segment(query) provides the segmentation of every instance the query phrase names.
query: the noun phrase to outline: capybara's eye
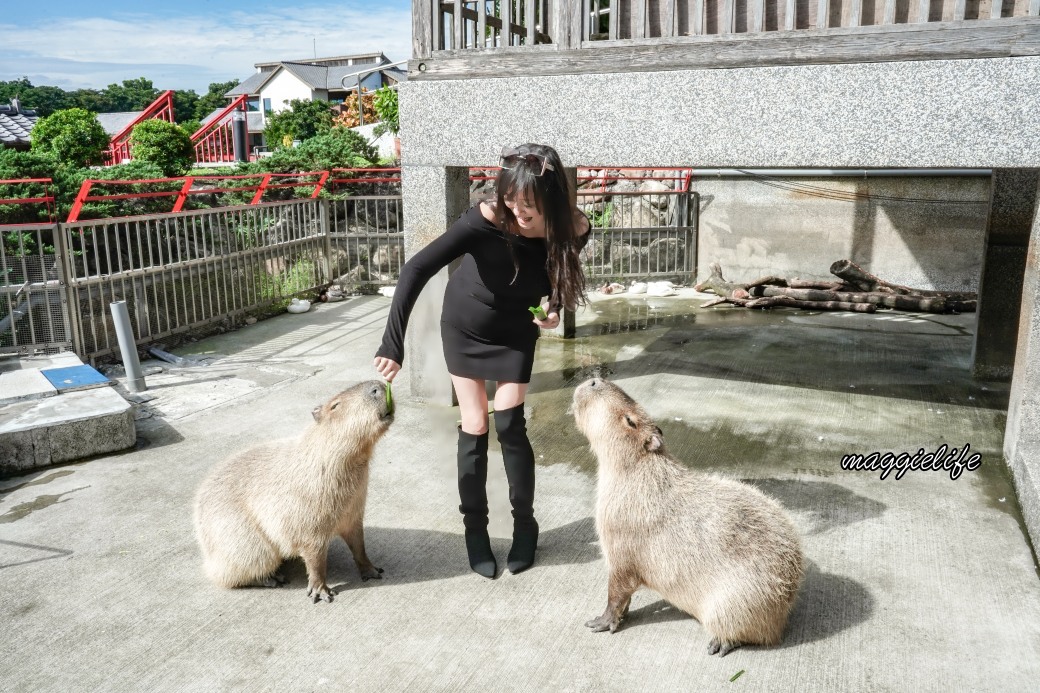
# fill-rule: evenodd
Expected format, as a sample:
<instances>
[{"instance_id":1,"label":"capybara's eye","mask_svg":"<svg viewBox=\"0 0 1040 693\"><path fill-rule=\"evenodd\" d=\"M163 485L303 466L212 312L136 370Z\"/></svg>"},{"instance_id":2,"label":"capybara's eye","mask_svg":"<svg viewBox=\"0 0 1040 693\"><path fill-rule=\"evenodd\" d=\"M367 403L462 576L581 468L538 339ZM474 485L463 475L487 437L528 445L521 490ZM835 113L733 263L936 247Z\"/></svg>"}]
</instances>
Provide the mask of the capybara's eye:
<instances>
[{"instance_id":1,"label":"capybara's eye","mask_svg":"<svg viewBox=\"0 0 1040 693\"><path fill-rule=\"evenodd\" d=\"M625 417L625 421L628 426L634 429L637 428L637 424L635 422L630 416L626 414Z\"/></svg>"},{"instance_id":2,"label":"capybara's eye","mask_svg":"<svg viewBox=\"0 0 1040 693\"><path fill-rule=\"evenodd\" d=\"M330 404L330 410L334 410L338 407L340 403L339 401L336 401Z\"/></svg>"}]
</instances>

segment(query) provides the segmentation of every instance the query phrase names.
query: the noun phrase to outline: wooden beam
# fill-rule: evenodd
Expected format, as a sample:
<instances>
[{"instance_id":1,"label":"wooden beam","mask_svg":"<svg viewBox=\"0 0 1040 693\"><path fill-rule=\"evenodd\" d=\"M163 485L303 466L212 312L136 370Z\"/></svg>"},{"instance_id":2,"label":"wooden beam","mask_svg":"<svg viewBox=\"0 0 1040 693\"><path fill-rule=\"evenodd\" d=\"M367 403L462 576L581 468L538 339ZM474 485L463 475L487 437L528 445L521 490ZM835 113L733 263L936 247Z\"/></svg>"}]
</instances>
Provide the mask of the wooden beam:
<instances>
[{"instance_id":1,"label":"wooden beam","mask_svg":"<svg viewBox=\"0 0 1040 693\"><path fill-rule=\"evenodd\" d=\"M439 4L439 0L419 0L413 4L412 21L412 59L430 58L434 49L436 36L433 29L433 21L434 3Z\"/></svg>"},{"instance_id":2,"label":"wooden beam","mask_svg":"<svg viewBox=\"0 0 1040 693\"><path fill-rule=\"evenodd\" d=\"M635 5L632 7L631 34L631 38L637 39L646 38L647 36L646 30L647 26L647 7L649 0L633 0L630 6ZM612 13L619 3L615 2L611 8Z\"/></svg>"},{"instance_id":3,"label":"wooden beam","mask_svg":"<svg viewBox=\"0 0 1040 693\"><path fill-rule=\"evenodd\" d=\"M732 34L735 28L736 0L721 0L721 5L718 16L718 31L719 35Z\"/></svg>"},{"instance_id":4,"label":"wooden beam","mask_svg":"<svg viewBox=\"0 0 1040 693\"><path fill-rule=\"evenodd\" d=\"M677 32L676 28L677 12L676 4L677 0L659 0L663 5L663 10L661 14L661 26L660 28L662 37L673 37Z\"/></svg>"},{"instance_id":5,"label":"wooden beam","mask_svg":"<svg viewBox=\"0 0 1040 693\"><path fill-rule=\"evenodd\" d=\"M476 46L480 48L486 47L487 21L487 6L485 0L478 0L477 23L477 37Z\"/></svg>"},{"instance_id":6,"label":"wooden beam","mask_svg":"<svg viewBox=\"0 0 1040 693\"><path fill-rule=\"evenodd\" d=\"M502 0L500 7L502 17L502 21L499 46L510 46L513 31L512 18L512 8L513 0Z\"/></svg>"},{"instance_id":7,"label":"wooden beam","mask_svg":"<svg viewBox=\"0 0 1040 693\"><path fill-rule=\"evenodd\" d=\"M1033 17L1040 16L1040 0L1030 0L1028 11L1028 15Z\"/></svg>"},{"instance_id":8,"label":"wooden beam","mask_svg":"<svg viewBox=\"0 0 1040 693\"><path fill-rule=\"evenodd\" d=\"M526 0L524 7L525 11L526 37L526 45L534 45L536 41L536 37L535 0Z\"/></svg>"},{"instance_id":9,"label":"wooden beam","mask_svg":"<svg viewBox=\"0 0 1040 693\"><path fill-rule=\"evenodd\" d=\"M463 41L463 23L462 0L454 0L453 19L453 43L452 48L457 50L465 48Z\"/></svg>"},{"instance_id":10,"label":"wooden beam","mask_svg":"<svg viewBox=\"0 0 1040 693\"><path fill-rule=\"evenodd\" d=\"M530 76L596 74L653 71L715 69L791 65L887 62L911 60L944 60L1040 56L1040 18L1021 17L994 22L976 22L954 25L940 23L861 27L854 29L804 30L794 34L772 32L751 37L717 36L683 37L602 44L596 41L579 50L561 51L550 45L494 51L460 51L437 53L430 59L412 61L409 66L409 81Z\"/></svg>"},{"instance_id":11,"label":"wooden beam","mask_svg":"<svg viewBox=\"0 0 1040 693\"><path fill-rule=\"evenodd\" d=\"M929 17L931 0L918 0L918 17L917 19L918 23L926 23L929 21Z\"/></svg>"},{"instance_id":12,"label":"wooden beam","mask_svg":"<svg viewBox=\"0 0 1040 693\"><path fill-rule=\"evenodd\" d=\"M543 27L543 31L550 37L551 42L558 46L561 50L580 48L583 37L582 32L583 7L588 8L588 0L581 3L556 1L551 4L547 27Z\"/></svg>"},{"instance_id":13,"label":"wooden beam","mask_svg":"<svg viewBox=\"0 0 1040 693\"><path fill-rule=\"evenodd\" d=\"M613 0L609 8L608 29L608 40L614 41L618 39L619 11L617 0Z\"/></svg>"},{"instance_id":14,"label":"wooden beam","mask_svg":"<svg viewBox=\"0 0 1040 693\"><path fill-rule=\"evenodd\" d=\"M966 0L954 0L953 13L953 21L961 21L965 19L966 5Z\"/></svg>"},{"instance_id":15,"label":"wooden beam","mask_svg":"<svg viewBox=\"0 0 1040 693\"><path fill-rule=\"evenodd\" d=\"M752 13L751 21L747 31L750 33L758 33L762 32L764 23L764 15L766 0L748 0L751 5Z\"/></svg>"},{"instance_id":16,"label":"wooden beam","mask_svg":"<svg viewBox=\"0 0 1040 693\"><path fill-rule=\"evenodd\" d=\"M786 0L784 20L784 30L790 31L795 29L796 23L797 4L796 0Z\"/></svg>"},{"instance_id":17,"label":"wooden beam","mask_svg":"<svg viewBox=\"0 0 1040 693\"><path fill-rule=\"evenodd\" d=\"M990 19L997 19L1001 17L1002 9L1002 0L992 0Z\"/></svg>"},{"instance_id":18,"label":"wooden beam","mask_svg":"<svg viewBox=\"0 0 1040 693\"><path fill-rule=\"evenodd\" d=\"M829 0L818 0L816 28L819 29L826 29L829 25Z\"/></svg>"},{"instance_id":19,"label":"wooden beam","mask_svg":"<svg viewBox=\"0 0 1040 693\"><path fill-rule=\"evenodd\" d=\"M848 17L842 26L853 27L859 27L862 22L862 0L848 0L846 5L848 12Z\"/></svg>"},{"instance_id":20,"label":"wooden beam","mask_svg":"<svg viewBox=\"0 0 1040 693\"><path fill-rule=\"evenodd\" d=\"M896 4L896 0L885 0L882 24L885 25L891 25L895 23Z\"/></svg>"},{"instance_id":21,"label":"wooden beam","mask_svg":"<svg viewBox=\"0 0 1040 693\"><path fill-rule=\"evenodd\" d=\"M704 34L704 0L692 0L690 13L691 34L697 36Z\"/></svg>"}]
</instances>

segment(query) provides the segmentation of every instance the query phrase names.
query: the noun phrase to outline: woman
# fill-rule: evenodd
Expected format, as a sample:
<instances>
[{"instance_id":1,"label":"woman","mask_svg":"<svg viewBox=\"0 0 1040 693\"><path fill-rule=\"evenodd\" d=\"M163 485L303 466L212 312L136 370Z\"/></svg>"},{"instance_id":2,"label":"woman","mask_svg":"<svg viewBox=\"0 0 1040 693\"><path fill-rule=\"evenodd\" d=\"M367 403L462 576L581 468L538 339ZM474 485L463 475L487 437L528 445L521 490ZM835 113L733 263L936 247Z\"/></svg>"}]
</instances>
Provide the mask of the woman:
<instances>
[{"instance_id":1,"label":"woman","mask_svg":"<svg viewBox=\"0 0 1040 693\"><path fill-rule=\"evenodd\" d=\"M445 358L461 411L457 454L460 510L464 517L466 547L472 570L491 579L498 572L488 533L488 504L486 492L488 428L487 380L495 381L494 416L509 486L514 521L513 542L507 558L509 572L518 573L533 565L539 528L534 516L534 456L527 435L523 404L530 380L539 328L556 329L561 306L572 310L585 301L584 277L578 253L587 241L591 223L573 204L563 166L556 151L547 145L526 144L503 152L495 199L482 202L461 215L448 231L416 254L402 269L384 335L373 365L390 382L402 366L404 336L409 314L422 288L434 274L460 256L464 259L448 281L442 311L441 332ZM532 318L531 308L540 305L546 316Z\"/></svg>"}]
</instances>

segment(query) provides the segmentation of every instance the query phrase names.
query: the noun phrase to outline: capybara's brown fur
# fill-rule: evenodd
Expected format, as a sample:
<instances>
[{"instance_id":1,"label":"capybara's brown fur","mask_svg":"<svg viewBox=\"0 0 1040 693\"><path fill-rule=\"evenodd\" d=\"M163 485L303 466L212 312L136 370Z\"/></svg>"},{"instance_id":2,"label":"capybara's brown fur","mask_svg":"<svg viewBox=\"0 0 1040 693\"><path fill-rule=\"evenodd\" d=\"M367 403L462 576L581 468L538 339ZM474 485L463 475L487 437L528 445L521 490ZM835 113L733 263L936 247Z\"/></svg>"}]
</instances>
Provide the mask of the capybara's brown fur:
<instances>
[{"instance_id":1,"label":"capybara's brown fur","mask_svg":"<svg viewBox=\"0 0 1040 693\"><path fill-rule=\"evenodd\" d=\"M217 464L198 489L194 510L194 523L208 577L219 586L231 588L248 585L276 586L283 581L276 571L285 558L301 556L308 573L308 595L314 600L333 601L326 579L327 552L336 534L346 540L363 579L379 578L382 570L375 567L365 553L363 523L369 476L369 464L375 445L392 422L392 407L387 401L385 385L371 380L344 390L313 410L314 423L297 439L275 441L256 445Z\"/></svg>"},{"instance_id":2,"label":"capybara's brown fur","mask_svg":"<svg viewBox=\"0 0 1040 693\"><path fill-rule=\"evenodd\" d=\"M803 555L796 529L781 505L752 486L712 474L697 473L680 464L666 452L661 431L637 403L613 383L595 377L578 386L573 396L576 426L587 437L598 460L596 524L609 573L606 612L585 624L596 631L615 631L627 612L632 594L644 584L673 605L698 619L711 638L707 652L724 654L742 644L778 645L804 573Z\"/></svg>"}]
</instances>

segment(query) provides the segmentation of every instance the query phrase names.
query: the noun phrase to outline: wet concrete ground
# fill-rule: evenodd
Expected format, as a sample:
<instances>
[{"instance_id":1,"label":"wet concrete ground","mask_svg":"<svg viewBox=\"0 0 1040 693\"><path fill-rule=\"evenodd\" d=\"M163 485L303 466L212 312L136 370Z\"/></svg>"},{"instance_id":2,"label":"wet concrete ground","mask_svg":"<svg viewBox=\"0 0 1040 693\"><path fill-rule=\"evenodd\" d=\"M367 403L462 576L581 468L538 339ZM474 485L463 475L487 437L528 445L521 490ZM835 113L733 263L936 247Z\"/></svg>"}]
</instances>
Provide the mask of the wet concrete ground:
<instances>
[{"instance_id":1,"label":"wet concrete ground","mask_svg":"<svg viewBox=\"0 0 1040 693\"><path fill-rule=\"evenodd\" d=\"M190 498L211 463L255 440L298 434L313 406L348 384L368 377L389 304L381 297L359 298L277 318L177 350L196 365L151 374L139 410L137 450L0 481L0 618L6 634L0 671L3 690L475 690L733 690L776 691L1033 690L1040 671L1040 579L1000 454L1008 387L969 378L974 316L768 312L722 307L704 310L690 294L670 298L601 297L579 315L577 340L542 339L529 401L530 430L539 464L537 511L543 532L535 568L487 582L467 569L453 472L456 408L407 402L407 363L397 386L398 418L375 452L366 523L368 554L387 572L384 581L361 583L344 544L333 545L329 576L340 591L333 605L308 603L302 564L288 564L286 589L221 591L204 582L191 527ZM708 639L698 624L645 589L637 593L622 629L614 635L588 633L581 623L603 611L607 581L593 526L595 461L567 411L573 387L594 373L618 382L658 420L670 452L690 466L748 480L786 505L803 535L809 570L781 647L740 649L722 659L704 654ZM902 479L842 470L841 457L852 452L934 450L944 444L980 452L983 466L954 480L938 472L908 472ZM492 442L490 482L493 545L503 564L510 533L506 484L496 443Z\"/></svg>"}]
</instances>

